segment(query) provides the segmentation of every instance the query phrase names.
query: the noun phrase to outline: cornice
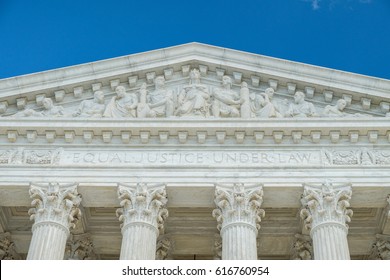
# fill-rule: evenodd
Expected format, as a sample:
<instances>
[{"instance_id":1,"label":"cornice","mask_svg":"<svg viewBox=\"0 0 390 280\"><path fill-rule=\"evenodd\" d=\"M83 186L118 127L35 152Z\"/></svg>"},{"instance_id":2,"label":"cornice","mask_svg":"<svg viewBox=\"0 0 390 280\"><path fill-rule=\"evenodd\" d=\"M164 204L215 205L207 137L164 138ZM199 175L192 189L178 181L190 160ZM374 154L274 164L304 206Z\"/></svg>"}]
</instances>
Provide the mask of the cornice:
<instances>
[{"instance_id":1,"label":"cornice","mask_svg":"<svg viewBox=\"0 0 390 280\"><path fill-rule=\"evenodd\" d=\"M319 143L330 144L364 143L369 145L378 144L388 145L390 140L390 120L386 118L345 118L341 120L335 118L277 119L240 119L236 118L222 119L213 118L207 119L185 119L179 118L157 119L98 119L100 120L78 118L44 119L40 118L34 119L30 118L26 119L2 118L0 125L0 137L4 137L4 143L34 143L37 138L45 138L48 143L59 141L59 143L73 143L77 137L84 139L85 143L91 143L95 138L104 143L110 143L115 138L122 140L116 143L128 144L135 141L144 144L148 144L150 139L155 138L159 144L173 143L184 144L192 142L202 144L211 139L217 144L232 143L227 139L233 139L233 143L240 144L259 144L271 141L276 144L290 143L295 144L315 144Z\"/></svg>"},{"instance_id":2,"label":"cornice","mask_svg":"<svg viewBox=\"0 0 390 280\"><path fill-rule=\"evenodd\" d=\"M21 95L36 91L40 91L88 82L111 78L122 75L131 75L136 74L143 78L149 69L162 72L164 68L171 67L176 71L186 62L195 62L208 64L212 71L219 67L224 68L241 69L244 77L250 79L250 75L257 75L264 79L279 77L292 82L299 82L331 89L336 88L342 91L357 92L361 94L378 98L389 98L390 86L389 80L372 77L315 66L239 51L197 43L191 43L182 45L100 61L73 66L37 73L0 80L0 98L5 98L15 95Z\"/></svg>"}]
</instances>

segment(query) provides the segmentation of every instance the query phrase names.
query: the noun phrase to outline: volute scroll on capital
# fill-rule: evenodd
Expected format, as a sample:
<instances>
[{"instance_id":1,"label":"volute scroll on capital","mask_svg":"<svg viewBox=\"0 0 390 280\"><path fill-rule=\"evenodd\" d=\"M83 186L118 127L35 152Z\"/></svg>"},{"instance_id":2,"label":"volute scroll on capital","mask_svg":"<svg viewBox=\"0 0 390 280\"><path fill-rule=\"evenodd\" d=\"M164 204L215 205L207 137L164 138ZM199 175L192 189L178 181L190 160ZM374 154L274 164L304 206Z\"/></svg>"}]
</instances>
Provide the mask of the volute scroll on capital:
<instances>
[{"instance_id":1,"label":"volute scroll on capital","mask_svg":"<svg viewBox=\"0 0 390 280\"><path fill-rule=\"evenodd\" d=\"M140 222L149 224L157 229L162 234L164 230L164 223L168 215L168 211L166 208L167 200L168 202L165 186L165 184L157 184L153 185L144 183L138 183L135 185L129 185L120 183L122 184L118 184L118 198L120 201L120 208L117 209L116 214L121 224L121 229L131 223Z\"/></svg>"},{"instance_id":2,"label":"volute scroll on capital","mask_svg":"<svg viewBox=\"0 0 390 280\"><path fill-rule=\"evenodd\" d=\"M32 200L31 204L32 208L29 209L28 213L30 216L30 220L35 220L35 225L44 222L54 222L63 226L67 229L74 228L76 223L81 218L81 210L78 208L81 202L81 196L77 191L78 184L74 183L68 184L60 184L56 182L52 182L47 184L31 183L29 193Z\"/></svg>"},{"instance_id":3,"label":"volute scroll on capital","mask_svg":"<svg viewBox=\"0 0 390 280\"><path fill-rule=\"evenodd\" d=\"M228 225L236 223L244 223L255 227L257 232L260 228L261 217L262 219L265 215L265 211L260 208L263 201L263 189L261 184L245 185L240 183L231 185L219 184L216 185L215 194L215 203L217 208L213 210L212 215L218 221L218 229L221 230Z\"/></svg>"},{"instance_id":4,"label":"volute scroll on capital","mask_svg":"<svg viewBox=\"0 0 390 280\"><path fill-rule=\"evenodd\" d=\"M347 207L351 207L349 202L352 195L352 189L350 184L335 186L333 184L326 182L321 187L315 186L304 185L304 192L301 201L303 208L299 214L305 223L305 227L309 230L319 225L330 222L339 224L343 226L347 229L348 227L347 223L349 223L353 214L352 210Z\"/></svg>"}]
</instances>

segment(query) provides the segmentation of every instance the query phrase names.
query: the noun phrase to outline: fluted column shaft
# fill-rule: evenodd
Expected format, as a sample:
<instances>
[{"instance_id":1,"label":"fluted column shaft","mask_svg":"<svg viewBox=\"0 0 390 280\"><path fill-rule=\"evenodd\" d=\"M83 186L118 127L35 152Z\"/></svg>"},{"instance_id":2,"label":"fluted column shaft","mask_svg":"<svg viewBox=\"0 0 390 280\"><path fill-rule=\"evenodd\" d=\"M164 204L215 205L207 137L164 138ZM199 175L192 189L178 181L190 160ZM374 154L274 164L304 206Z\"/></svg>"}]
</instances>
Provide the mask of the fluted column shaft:
<instances>
[{"instance_id":1,"label":"fluted column shaft","mask_svg":"<svg viewBox=\"0 0 390 280\"><path fill-rule=\"evenodd\" d=\"M347 228L343 225L335 223L326 223L311 230L311 235L313 242L313 247L314 255L315 259L322 260L349 260L350 256L347 239Z\"/></svg>"},{"instance_id":2,"label":"fluted column shaft","mask_svg":"<svg viewBox=\"0 0 390 280\"><path fill-rule=\"evenodd\" d=\"M118 196L121 202L120 204L122 207L117 210L117 215L122 223L122 241L120 257L121 260L154 260L156 253L156 244L159 233L163 231L163 224L168 215L167 209L165 208L167 201L165 185L148 186L145 184L139 184L135 186L118 185Z\"/></svg>"},{"instance_id":3,"label":"fluted column shaft","mask_svg":"<svg viewBox=\"0 0 390 280\"><path fill-rule=\"evenodd\" d=\"M69 229L74 226L74 222L80 218L80 210L77 208L82 200L77 192L77 185L74 184L61 187L58 183L51 183L47 186L33 185L30 186L30 197L33 199L32 204L33 208L29 209L30 219L35 221L32 230L33 233L27 257L28 260L62 260L64 257L66 242L69 233Z\"/></svg>"},{"instance_id":4,"label":"fluted column shaft","mask_svg":"<svg viewBox=\"0 0 390 280\"><path fill-rule=\"evenodd\" d=\"M261 219L265 212L261 208L263 192L261 185L246 187L242 184L236 184L231 187L228 187L219 185L216 187L215 200L217 207L213 212L213 216L217 219L222 239L222 260L257 260L257 244L256 239Z\"/></svg>"},{"instance_id":5,"label":"fluted column shaft","mask_svg":"<svg viewBox=\"0 0 390 280\"><path fill-rule=\"evenodd\" d=\"M301 217L305 220L306 226L310 231L313 243L314 260L349 260L350 256L347 239L348 229L347 223L352 215L352 210L348 209L352 191L350 186L333 187L331 184L324 184L321 188L304 186L304 194L302 199L302 203L305 208L301 212Z\"/></svg>"}]
</instances>

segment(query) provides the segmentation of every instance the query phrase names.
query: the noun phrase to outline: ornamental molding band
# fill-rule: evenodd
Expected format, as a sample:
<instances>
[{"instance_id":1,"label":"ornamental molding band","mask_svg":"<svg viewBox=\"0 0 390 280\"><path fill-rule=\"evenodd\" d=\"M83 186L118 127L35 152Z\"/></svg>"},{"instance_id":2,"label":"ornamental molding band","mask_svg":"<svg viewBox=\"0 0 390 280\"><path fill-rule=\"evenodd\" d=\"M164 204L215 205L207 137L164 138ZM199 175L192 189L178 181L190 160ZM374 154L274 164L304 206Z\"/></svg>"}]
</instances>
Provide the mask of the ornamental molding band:
<instances>
[{"instance_id":1,"label":"ornamental molding band","mask_svg":"<svg viewBox=\"0 0 390 280\"><path fill-rule=\"evenodd\" d=\"M371 249L375 242L377 258L383 259L386 252L375 236L390 236L390 80L371 77L198 43L190 43L177 46L0 80L0 258L57 260L72 259L113 259L136 260L171 259L189 260L200 259L367 259L374 254Z\"/></svg>"}]
</instances>

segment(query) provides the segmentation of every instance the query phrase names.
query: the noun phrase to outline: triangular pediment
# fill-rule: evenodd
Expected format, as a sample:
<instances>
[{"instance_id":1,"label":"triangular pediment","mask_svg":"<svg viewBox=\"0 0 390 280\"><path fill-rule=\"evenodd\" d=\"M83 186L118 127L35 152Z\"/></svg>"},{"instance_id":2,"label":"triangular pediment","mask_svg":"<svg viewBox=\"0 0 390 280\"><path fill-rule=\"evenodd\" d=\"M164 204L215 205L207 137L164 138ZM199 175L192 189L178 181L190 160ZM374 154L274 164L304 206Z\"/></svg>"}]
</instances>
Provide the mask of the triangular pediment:
<instances>
[{"instance_id":1,"label":"triangular pediment","mask_svg":"<svg viewBox=\"0 0 390 280\"><path fill-rule=\"evenodd\" d=\"M130 118L149 117L216 117L258 118L279 117L277 118L291 117L385 117L389 111L390 101L390 81L268 57L196 43L184 45L127 56L12 78L0 80L0 110L2 117L61 117L72 118L89 115L78 113L84 101L93 101L94 92L102 90L104 97L104 107L107 107L116 95L116 87L123 86L129 98L134 97L140 104L140 90L146 90L146 103L152 105L160 100L150 97L156 92L155 77L164 77L165 82L164 89L169 92L172 101L170 114L165 112L166 108L140 113L142 105L135 105L133 112L126 116ZM231 104L224 97L229 92L224 90L222 79L225 75L230 78L231 86L229 90L233 94L230 98L238 104ZM194 85L190 78L192 69L198 70L200 87L190 92L190 87ZM46 97L52 101L55 110L50 111L44 108L43 102ZM301 105L294 99L295 92L303 92L305 104ZM264 108L267 89L270 101L275 107ZM93 117L110 117L110 113L105 109ZM193 108L196 102L204 102L203 114L199 108ZM298 114L301 109L314 112L308 113ZM344 103L345 108L338 107L338 103ZM209 95L205 98L198 96L199 94ZM122 117L119 115L111 114L111 117ZM270 97L269 88L274 93ZM216 101L218 94L222 99ZM248 104L241 100L247 98ZM276 113L270 112L276 109Z\"/></svg>"}]
</instances>

